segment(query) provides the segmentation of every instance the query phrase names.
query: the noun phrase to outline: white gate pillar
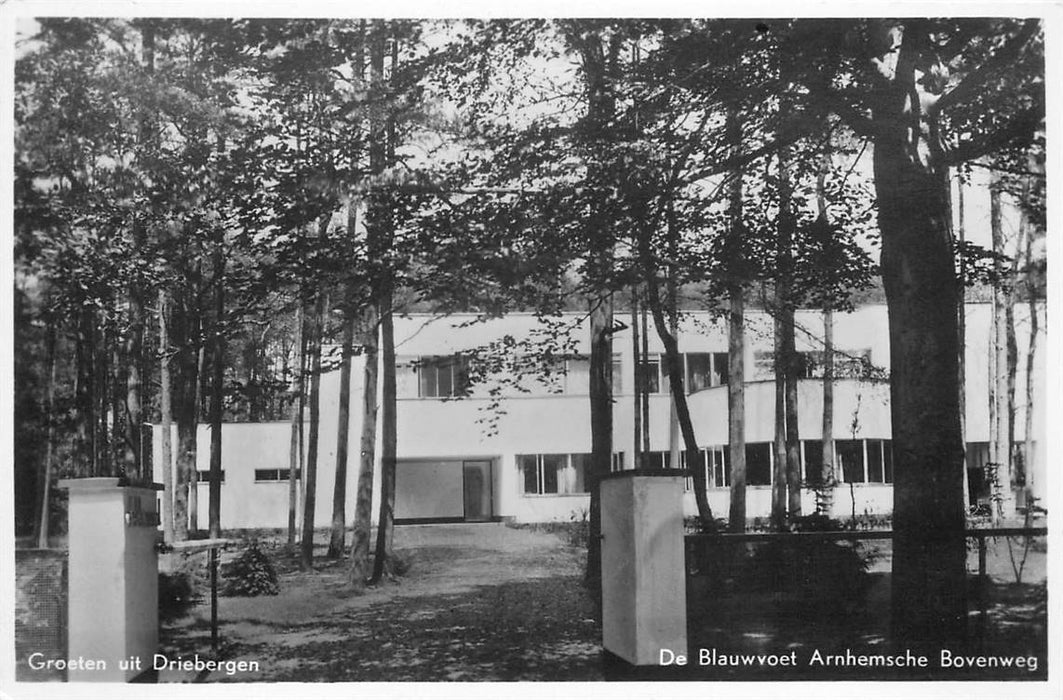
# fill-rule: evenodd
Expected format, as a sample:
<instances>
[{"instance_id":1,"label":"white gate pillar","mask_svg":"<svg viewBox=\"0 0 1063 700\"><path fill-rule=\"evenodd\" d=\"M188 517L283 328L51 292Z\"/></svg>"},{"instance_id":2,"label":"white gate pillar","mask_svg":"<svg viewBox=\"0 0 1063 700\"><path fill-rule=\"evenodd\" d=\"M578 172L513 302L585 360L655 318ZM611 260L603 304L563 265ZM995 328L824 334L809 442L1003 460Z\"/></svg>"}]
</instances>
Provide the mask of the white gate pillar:
<instances>
[{"instance_id":1,"label":"white gate pillar","mask_svg":"<svg viewBox=\"0 0 1063 700\"><path fill-rule=\"evenodd\" d=\"M67 672L68 681L128 681L150 669L158 643L158 557L155 547L159 517L155 494L159 486L121 486L118 477L61 480L58 485L69 490L68 521L68 642L69 658L76 661L81 659L88 663L72 663Z\"/></svg>"},{"instance_id":2,"label":"white gate pillar","mask_svg":"<svg viewBox=\"0 0 1063 700\"><path fill-rule=\"evenodd\" d=\"M606 650L636 666L658 665L663 648L677 655L687 655L685 556L682 500L684 477L680 471L627 470L609 474L600 482L602 554L603 645Z\"/></svg>"}]
</instances>

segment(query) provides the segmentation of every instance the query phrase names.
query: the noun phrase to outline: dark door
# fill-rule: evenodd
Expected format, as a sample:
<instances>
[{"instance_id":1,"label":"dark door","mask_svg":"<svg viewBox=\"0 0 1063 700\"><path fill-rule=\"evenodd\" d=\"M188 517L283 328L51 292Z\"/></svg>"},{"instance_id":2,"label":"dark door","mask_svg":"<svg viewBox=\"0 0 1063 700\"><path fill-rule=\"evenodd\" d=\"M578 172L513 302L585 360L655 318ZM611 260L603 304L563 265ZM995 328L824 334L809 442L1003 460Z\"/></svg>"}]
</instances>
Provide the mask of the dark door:
<instances>
[{"instance_id":1,"label":"dark door","mask_svg":"<svg viewBox=\"0 0 1063 700\"><path fill-rule=\"evenodd\" d=\"M492 502L491 461L464 461L463 466L464 510L464 517L466 521L475 522L489 520L492 514Z\"/></svg>"}]
</instances>

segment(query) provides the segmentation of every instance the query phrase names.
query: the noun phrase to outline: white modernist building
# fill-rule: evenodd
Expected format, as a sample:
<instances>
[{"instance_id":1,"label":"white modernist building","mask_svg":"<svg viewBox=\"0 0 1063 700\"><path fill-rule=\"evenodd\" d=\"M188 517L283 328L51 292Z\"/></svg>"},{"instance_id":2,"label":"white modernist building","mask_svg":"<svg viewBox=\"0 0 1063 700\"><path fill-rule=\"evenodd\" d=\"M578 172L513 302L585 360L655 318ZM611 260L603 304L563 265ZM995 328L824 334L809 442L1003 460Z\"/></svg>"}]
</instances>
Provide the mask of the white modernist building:
<instances>
[{"instance_id":1,"label":"white modernist building","mask_svg":"<svg viewBox=\"0 0 1063 700\"><path fill-rule=\"evenodd\" d=\"M396 319L398 451L395 516L398 522L512 520L526 522L580 518L590 502L585 477L591 446L588 389L588 333L585 315L571 314L546 324L532 315L516 314L484 321L473 315L414 315ZM852 312L834 314L835 378L834 391L835 515L890 513L892 506L887 313L884 305L867 305ZM287 526L290 423L227 424L223 425L222 528L277 528ZM730 494L727 464L727 337L725 323L702 312L684 313L678 333L692 418L699 445L705 450L709 502L716 514L727 514ZM747 513L752 517L769 515L775 419L772 319L763 312L749 312L746 321L746 371ZM980 468L988 461L991 305L967 305L966 373L966 436L972 501L985 493ZM804 467L821 464L823 315L817 311L797 313L797 348L805 367L799 385L799 429ZM614 335L614 469L635 468L635 366L630 327ZM639 373L649 392L649 465L669 466L678 436L673 433L661 345L650 323L648 362ZM329 525L334 484L339 387L339 371L322 376L316 526ZM361 358L356 356L352 382L347 500L348 520L353 514L362 419ZM1015 442L1025 441L1025 356L1029 326L1024 307L1016 307L1019 370L1016 382ZM1035 446L1045 445L1044 351L1036 354L1032 436ZM469 386L467 380L471 352L491 346L500 353L495 370ZM541 375L524 341L544 341L553 338L547 376ZM1044 486L1046 457L1042 447L1027 470L1027 484L1037 494ZM199 467L205 482L209 451L210 428L200 426ZM206 522L207 484L199 483L199 522ZM160 465L159 430L154 431L154 465ZM379 500L379 437L373 501ZM697 512L690 489L684 499L688 514ZM806 491L805 513L814 509L814 492ZM521 366L529 373L517 383Z\"/></svg>"}]
</instances>

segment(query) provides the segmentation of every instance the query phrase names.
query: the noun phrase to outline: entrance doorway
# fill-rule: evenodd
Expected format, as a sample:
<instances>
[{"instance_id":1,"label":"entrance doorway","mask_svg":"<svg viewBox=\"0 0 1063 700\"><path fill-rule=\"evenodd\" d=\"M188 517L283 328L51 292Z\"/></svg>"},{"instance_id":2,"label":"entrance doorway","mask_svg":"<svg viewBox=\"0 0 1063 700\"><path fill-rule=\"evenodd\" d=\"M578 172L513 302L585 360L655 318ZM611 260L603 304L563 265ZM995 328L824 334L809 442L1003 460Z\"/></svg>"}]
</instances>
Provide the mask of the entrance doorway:
<instances>
[{"instance_id":1,"label":"entrance doorway","mask_svg":"<svg viewBox=\"0 0 1063 700\"><path fill-rule=\"evenodd\" d=\"M482 522L490 520L493 511L492 504L492 473L490 461L480 460L476 461L463 461L464 518L466 522Z\"/></svg>"}]
</instances>

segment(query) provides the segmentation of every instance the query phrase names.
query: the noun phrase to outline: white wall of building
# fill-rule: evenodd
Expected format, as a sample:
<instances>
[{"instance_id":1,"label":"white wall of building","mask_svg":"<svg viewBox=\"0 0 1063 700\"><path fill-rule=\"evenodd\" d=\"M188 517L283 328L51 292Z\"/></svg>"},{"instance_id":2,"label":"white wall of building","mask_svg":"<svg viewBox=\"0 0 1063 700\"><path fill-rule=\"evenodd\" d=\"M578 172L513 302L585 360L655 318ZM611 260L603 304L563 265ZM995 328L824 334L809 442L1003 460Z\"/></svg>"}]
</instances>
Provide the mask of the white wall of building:
<instances>
[{"instance_id":1,"label":"white wall of building","mask_svg":"<svg viewBox=\"0 0 1063 700\"><path fill-rule=\"evenodd\" d=\"M398 460L442 461L492 459L494 514L522 521L580 518L590 501L586 495L525 495L516 455L529 454L581 454L590 452L590 411L586 388L571 376L560 393L511 394L495 409L485 387L475 388L471 397L459 399L415 398L417 387L407 385L398 403ZM257 424L226 424L223 429L222 527L286 527L288 514L288 483L255 481L254 469L287 469L291 430L287 422ZM506 334L524 338L537 326L534 316L520 314L470 325L471 316L436 318L421 316L396 319L397 354L403 359L449 354L497 340ZM835 382L835 438L890 438L888 384L843 379ZM968 306L967 349L967 442L988 441L988 390L989 304ZM747 321L746 367L752 378L746 389L746 442L770 442L774 431L774 387L767 377L754 375L756 353L772 349L772 321L765 313L751 313ZM315 525L327 528L332 515L338 408L339 372L322 376L319 455ZM878 305L835 316L835 348L843 352L869 352L872 365L889 368L888 320L885 307ZM614 402L614 450L626 452L629 468L634 447L633 418L634 362L628 329L614 336L614 351L622 361L621 389ZM688 399L700 446L727 443L726 390L720 386L693 393ZM726 327L703 314L684 317L680 330L681 352L727 352ZM361 427L362 359L356 356L353 369L346 521L353 519ZM801 439L820 439L823 382L805 379L799 386ZM668 396L652 395L650 429L651 450L669 450ZM858 484L853 487L857 513L892 510L889 486ZM804 311L797 313L798 350L822 349L822 314ZM1026 310L1018 308L1020 369L1017 381L1016 439L1023 439ZM770 512L770 487L750 486L747 509L751 517ZM1044 435L1044 341L1038 369L1037 428ZM201 425L198 444L200 470L208 469L210 432ZM716 513L726 514L729 492L722 488L710 491L709 500ZM576 352L586 352L586 328L569 316ZM848 486L836 492L836 512L845 515L853 509ZM200 485L200 525L206 527L207 485ZM650 353L663 352L651 322ZM1039 449L1037 471L1044 476L1047 450ZM380 490L378 467L374 487L374 515ZM159 466L159 434L156 430L154 463ZM687 495L688 512L694 513L692 494ZM805 509L814 507L809 493Z\"/></svg>"}]
</instances>

